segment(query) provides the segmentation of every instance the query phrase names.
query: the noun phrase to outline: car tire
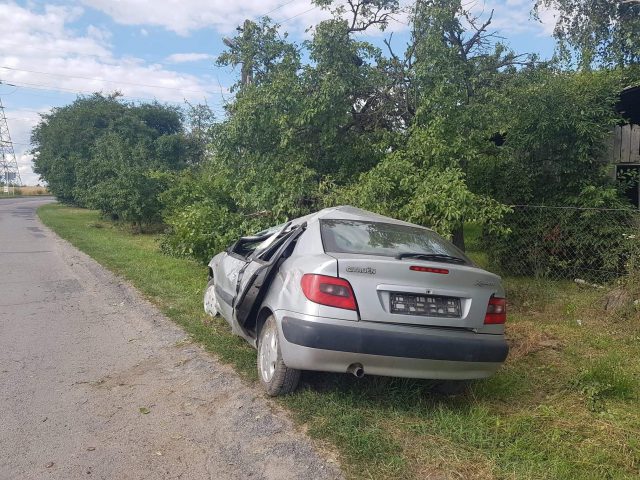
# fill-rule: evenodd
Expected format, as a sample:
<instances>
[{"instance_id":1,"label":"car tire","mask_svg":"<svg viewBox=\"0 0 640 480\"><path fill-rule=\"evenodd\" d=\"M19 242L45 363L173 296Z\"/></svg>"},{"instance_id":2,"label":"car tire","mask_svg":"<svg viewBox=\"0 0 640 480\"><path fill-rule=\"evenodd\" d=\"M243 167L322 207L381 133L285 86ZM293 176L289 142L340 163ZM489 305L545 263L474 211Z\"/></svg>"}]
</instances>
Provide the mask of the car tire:
<instances>
[{"instance_id":1,"label":"car tire","mask_svg":"<svg viewBox=\"0 0 640 480\"><path fill-rule=\"evenodd\" d=\"M215 291L215 285L214 278L211 278L208 283L204 293L203 304L204 302L204 312L213 317L217 316L218 312L217 305L217 297Z\"/></svg>"},{"instance_id":2,"label":"car tire","mask_svg":"<svg viewBox=\"0 0 640 480\"><path fill-rule=\"evenodd\" d=\"M297 387L301 374L300 370L293 369L286 366L282 358L279 336L276 321L274 316L270 315L266 320L260 330L258 340L257 365L259 379L269 396L275 396L286 395L293 392Z\"/></svg>"}]
</instances>

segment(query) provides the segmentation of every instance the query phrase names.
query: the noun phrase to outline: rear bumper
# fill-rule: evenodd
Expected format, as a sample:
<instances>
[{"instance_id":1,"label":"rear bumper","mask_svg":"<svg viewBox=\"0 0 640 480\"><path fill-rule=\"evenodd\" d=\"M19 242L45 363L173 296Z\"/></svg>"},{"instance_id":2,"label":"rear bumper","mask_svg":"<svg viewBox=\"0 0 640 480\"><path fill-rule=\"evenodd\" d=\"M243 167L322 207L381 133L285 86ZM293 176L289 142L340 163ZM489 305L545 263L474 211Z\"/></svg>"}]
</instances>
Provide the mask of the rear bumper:
<instances>
[{"instance_id":1,"label":"rear bumper","mask_svg":"<svg viewBox=\"0 0 640 480\"><path fill-rule=\"evenodd\" d=\"M352 363L362 363L366 374L419 378L442 379L471 379L488 377L502 365L508 354L508 346L503 335L478 334L468 331L457 331L450 329L427 328L368 322L356 322L309 316L279 311L276 316L281 334L281 347L284 361L290 368L338 372L345 372Z\"/></svg>"}]
</instances>

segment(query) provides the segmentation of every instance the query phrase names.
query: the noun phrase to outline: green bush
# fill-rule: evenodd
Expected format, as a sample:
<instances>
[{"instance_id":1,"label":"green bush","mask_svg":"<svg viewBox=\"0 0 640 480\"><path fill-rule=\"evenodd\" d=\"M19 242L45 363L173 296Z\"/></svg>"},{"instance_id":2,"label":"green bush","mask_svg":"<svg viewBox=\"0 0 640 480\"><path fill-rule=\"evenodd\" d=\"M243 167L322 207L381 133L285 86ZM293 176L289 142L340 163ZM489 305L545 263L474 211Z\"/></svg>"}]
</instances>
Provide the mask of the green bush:
<instances>
[{"instance_id":1,"label":"green bush","mask_svg":"<svg viewBox=\"0 0 640 480\"><path fill-rule=\"evenodd\" d=\"M161 243L163 252L178 256L189 256L206 263L213 255L225 249L238 237L256 232L310 212L316 203L316 186L310 170L294 162L274 161L270 163L268 158L254 158L252 162L239 166L233 161L215 157L204 167L183 173L176 179L177 183L160 196L165 206L162 218L169 228Z\"/></svg>"},{"instance_id":2,"label":"green bush","mask_svg":"<svg viewBox=\"0 0 640 480\"><path fill-rule=\"evenodd\" d=\"M193 257L201 261L208 261L214 253L221 251L227 247L244 232L242 230L243 222L239 215L231 212L210 201L205 200L188 206L181 210L173 213L167 220L170 229L169 233L165 235L161 244L163 251L170 254L178 256Z\"/></svg>"}]
</instances>

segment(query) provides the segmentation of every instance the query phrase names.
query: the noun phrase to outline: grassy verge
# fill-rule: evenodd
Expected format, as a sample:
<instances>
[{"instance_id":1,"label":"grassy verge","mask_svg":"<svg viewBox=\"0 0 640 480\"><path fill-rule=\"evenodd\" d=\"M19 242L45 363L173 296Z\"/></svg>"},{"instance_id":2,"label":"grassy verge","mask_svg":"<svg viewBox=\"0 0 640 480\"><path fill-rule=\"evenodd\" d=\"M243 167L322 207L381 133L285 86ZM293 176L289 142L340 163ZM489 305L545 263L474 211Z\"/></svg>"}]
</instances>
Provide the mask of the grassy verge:
<instances>
[{"instance_id":1,"label":"grassy verge","mask_svg":"<svg viewBox=\"0 0 640 480\"><path fill-rule=\"evenodd\" d=\"M493 378L476 384L468 395L450 398L430 395L428 381L367 377L359 381L345 375L307 373L299 392L281 401L312 435L337 446L346 472L352 478L539 478L569 479L636 478L640 475L640 410L637 403L640 368L640 323L637 312L627 310L618 314L607 314L602 310L604 292L561 282L539 284L526 280L512 280L506 285L514 302L507 330L513 350L505 367ZM205 269L192 261L167 257L158 250L156 236L134 235L99 218L96 212L46 204L38 213L45 224L114 272L128 279L166 314L222 360L231 364L246 378L255 379L254 352L231 334L221 319L205 323L201 308L201 295L206 279Z\"/></svg>"}]
</instances>

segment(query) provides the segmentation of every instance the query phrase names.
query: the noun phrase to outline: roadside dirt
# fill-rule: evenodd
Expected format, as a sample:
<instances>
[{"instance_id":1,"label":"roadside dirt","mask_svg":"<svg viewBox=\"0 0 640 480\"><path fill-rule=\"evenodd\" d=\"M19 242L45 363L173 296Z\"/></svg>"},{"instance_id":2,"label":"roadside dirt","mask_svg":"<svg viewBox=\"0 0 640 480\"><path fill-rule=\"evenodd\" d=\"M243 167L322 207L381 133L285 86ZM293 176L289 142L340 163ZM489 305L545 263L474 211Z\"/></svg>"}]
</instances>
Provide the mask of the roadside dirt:
<instances>
[{"instance_id":1,"label":"roadside dirt","mask_svg":"<svg viewBox=\"0 0 640 480\"><path fill-rule=\"evenodd\" d=\"M0 476L1 480L98 478L107 479L334 479L342 476L336 462L318 450L304 434L256 388L240 380L230 367L224 366L198 346L191 343L182 330L166 318L131 287L52 233L37 221L34 209L45 201L18 199L0 202L0 256L5 274L0 278Z\"/></svg>"}]
</instances>

